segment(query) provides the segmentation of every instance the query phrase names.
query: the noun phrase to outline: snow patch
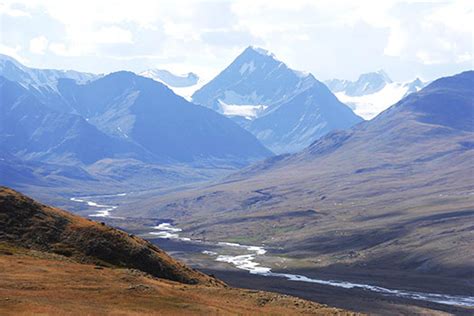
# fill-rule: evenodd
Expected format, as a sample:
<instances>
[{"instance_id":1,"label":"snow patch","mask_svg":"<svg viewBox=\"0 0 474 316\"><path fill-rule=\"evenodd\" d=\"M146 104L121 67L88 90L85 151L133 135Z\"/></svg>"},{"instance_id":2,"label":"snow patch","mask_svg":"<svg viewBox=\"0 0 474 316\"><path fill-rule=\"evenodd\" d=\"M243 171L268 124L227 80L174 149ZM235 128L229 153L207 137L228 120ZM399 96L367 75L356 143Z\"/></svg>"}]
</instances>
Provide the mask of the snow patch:
<instances>
[{"instance_id":1,"label":"snow patch","mask_svg":"<svg viewBox=\"0 0 474 316\"><path fill-rule=\"evenodd\" d=\"M257 116L268 108L268 106L261 104L256 105L242 104L226 104L223 100L218 100L221 108L222 113L227 116L239 116L244 117L249 120L255 119Z\"/></svg>"},{"instance_id":2,"label":"snow patch","mask_svg":"<svg viewBox=\"0 0 474 316\"><path fill-rule=\"evenodd\" d=\"M349 96L344 93L346 92L339 92L335 94L338 99L353 109L356 114L367 120L369 120L376 116L383 111L403 98L408 93L408 87L402 83L389 83L391 84L386 84L384 88L377 92L361 96Z\"/></svg>"}]
</instances>

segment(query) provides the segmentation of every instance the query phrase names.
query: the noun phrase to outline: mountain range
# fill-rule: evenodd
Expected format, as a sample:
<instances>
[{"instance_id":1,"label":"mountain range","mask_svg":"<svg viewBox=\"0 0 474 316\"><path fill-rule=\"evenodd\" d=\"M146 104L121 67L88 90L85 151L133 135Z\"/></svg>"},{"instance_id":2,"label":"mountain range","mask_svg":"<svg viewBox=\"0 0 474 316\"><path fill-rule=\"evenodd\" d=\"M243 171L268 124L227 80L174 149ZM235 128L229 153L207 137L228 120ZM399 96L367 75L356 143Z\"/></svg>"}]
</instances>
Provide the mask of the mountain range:
<instances>
[{"instance_id":1,"label":"mountain range","mask_svg":"<svg viewBox=\"0 0 474 316\"><path fill-rule=\"evenodd\" d=\"M417 91L424 87L427 83L423 82L418 78L408 82L393 82L387 74L382 70L379 71L360 75L358 79L354 81L335 79L325 81L325 83L338 99L346 104L353 109L355 113L366 119L371 119L384 110L397 102L409 94Z\"/></svg>"},{"instance_id":2,"label":"mountain range","mask_svg":"<svg viewBox=\"0 0 474 316\"><path fill-rule=\"evenodd\" d=\"M47 162L57 162L68 159L85 164L89 164L104 158L132 158L147 161L166 161L189 162L206 159L220 159L244 162L248 159L256 159L271 155L252 135L230 120L202 107L190 103L175 94L161 83L127 72L119 72L101 76L96 76L69 71L58 71L34 69L28 68L9 58L4 57L0 68L2 101L1 108L2 113L0 130L2 149L23 159L35 159Z\"/></svg>"},{"instance_id":3,"label":"mountain range","mask_svg":"<svg viewBox=\"0 0 474 316\"><path fill-rule=\"evenodd\" d=\"M233 119L255 135L261 142L275 153L294 152L305 147L315 140L334 129L344 129L362 121L359 117L337 99L324 84L317 80L313 75L291 69L269 52L263 49L250 46L243 51L232 63L213 79L193 94L192 99L196 103L212 109Z\"/></svg>"}]
</instances>

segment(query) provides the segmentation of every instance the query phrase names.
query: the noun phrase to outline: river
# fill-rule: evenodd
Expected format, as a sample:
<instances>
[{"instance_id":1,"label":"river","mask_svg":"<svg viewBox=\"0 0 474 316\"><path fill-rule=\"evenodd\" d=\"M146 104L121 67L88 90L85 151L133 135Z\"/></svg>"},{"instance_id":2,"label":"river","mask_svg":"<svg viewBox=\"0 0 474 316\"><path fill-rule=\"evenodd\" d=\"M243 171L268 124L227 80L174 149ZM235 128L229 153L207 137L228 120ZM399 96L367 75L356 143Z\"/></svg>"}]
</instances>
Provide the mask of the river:
<instances>
[{"instance_id":1,"label":"river","mask_svg":"<svg viewBox=\"0 0 474 316\"><path fill-rule=\"evenodd\" d=\"M312 283L348 289L361 289L381 294L387 296L425 301L448 305L468 307L474 307L474 296L464 296L421 292L387 288L371 284L356 283L340 280L326 280L313 278L303 275L297 274L273 272L271 267L262 266L257 260L268 254L264 246L246 245L221 241L216 242L206 241L181 236L182 229L168 222L162 222L150 228L149 235L158 238L169 239L184 243L192 243L199 244L202 248L207 246L213 250L202 250L201 252L218 262L228 263L238 269L248 271L249 273L263 276L283 278L292 282L299 282ZM88 216L121 219L126 218L116 217L111 214L117 207L116 205L110 205L96 202L99 199L108 199L127 195L127 193L121 193L117 194L77 197L73 197L69 200L76 202L86 204L88 208L96 208L95 212Z\"/></svg>"}]
</instances>

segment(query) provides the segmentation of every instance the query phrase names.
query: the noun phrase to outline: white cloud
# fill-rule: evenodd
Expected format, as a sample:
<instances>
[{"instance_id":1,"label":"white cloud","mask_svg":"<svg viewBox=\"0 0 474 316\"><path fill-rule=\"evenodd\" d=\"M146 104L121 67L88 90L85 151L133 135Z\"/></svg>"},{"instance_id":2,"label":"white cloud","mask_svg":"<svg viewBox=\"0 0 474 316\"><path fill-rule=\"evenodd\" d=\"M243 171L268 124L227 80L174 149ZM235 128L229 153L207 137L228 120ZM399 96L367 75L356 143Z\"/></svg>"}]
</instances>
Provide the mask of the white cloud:
<instances>
[{"instance_id":1,"label":"white cloud","mask_svg":"<svg viewBox=\"0 0 474 316\"><path fill-rule=\"evenodd\" d=\"M13 17L30 17L31 15L26 11L16 8L12 7L11 4L4 3L0 3L0 15L7 15Z\"/></svg>"},{"instance_id":2,"label":"white cloud","mask_svg":"<svg viewBox=\"0 0 474 316\"><path fill-rule=\"evenodd\" d=\"M345 0L275 0L271 1L255 0L220 1L216 0L190 0L183 2L139 0L91 0L75 1L53 0L3 0L0 6L0 13L10 17L2 27L15 30L14 15L19 18L27 16L55 21L42 33L33 23L29 33L22 30L1 43L10 47L30 48L30 52L16 51L22 54L44 53L40 62L47 63L49 53L53 59L63 56L88 59L90 65L97 59L97 67L104 71L103 59L109 56L115 56L117 60L141 59L140 65L145 63L153 67L162 65L161 61L177 58L182 68L207 69L211 72L219 71L231 61L245 46L253 44L266 47L293 67L311 71L318 77L355 77L361 72L386 67L402 71L404 65L411 65L455 64L472 61L472 39L473 0L437 1L386 0L382 1L364 0L355 1ZM41 37L48 38L49 44L39 40L32 41Z\"/></svg>"},{"instance_id":3,"label":"white cloud","mask_svg":"<svg viewBox=\"0 0 474 316\"><path fill-rule=\"evenodd\" d=\"M98 44L104 44L125 43L132 43L133 36L131 32L122 28L115 26L110 27L103 27L98 30L92 34L90 40Z\"/></svg>"},{"instance_id":4,"label":"white cloud","mask_svg":"<svg viewBox=\"0 0 474 316\"><path fill-rule=\"evenodd\" d=\"M21 56L20 56L19 52L21 51L21 46L11 47L8 46L0 43L0 54L8 55L8 56L12 57L18 61L22 63L24 63L28 61L27 59Z\"/></svg>"},{"instance_id":5,"label":"white cloud","mask_svg":"<svg viewBox=\"0 0 474 316\"><path fill-rule=\"evenodd\" d=\"M43 55L45 52L48 46L48 40L43 36L39 36L34 38L30 41L30 43L29 48L32 53L37 54Z\"/></svg>"}]
</instances>

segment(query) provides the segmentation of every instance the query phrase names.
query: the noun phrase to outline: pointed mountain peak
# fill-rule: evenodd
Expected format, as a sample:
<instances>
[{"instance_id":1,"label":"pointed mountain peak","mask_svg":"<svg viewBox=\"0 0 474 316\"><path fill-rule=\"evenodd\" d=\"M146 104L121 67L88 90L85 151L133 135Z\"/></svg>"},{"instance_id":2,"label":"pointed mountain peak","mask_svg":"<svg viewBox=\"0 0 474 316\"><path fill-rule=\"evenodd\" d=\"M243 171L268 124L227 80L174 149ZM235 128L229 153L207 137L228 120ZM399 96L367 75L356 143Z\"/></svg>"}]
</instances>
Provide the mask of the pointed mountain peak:
<instances>
[{"instance_id":1,"label":"pointed mountain peak","mask_svg":"<svg viewBox=\"0 0 474 316\"><path fill-rule=\"evenodd\" d=\"M256 46L250 45L244 50L243 54L246 53L256 53L260 55L275 58L275 55L269 51L263 48L258 47Z\"/></svg>"}]
</instances>

